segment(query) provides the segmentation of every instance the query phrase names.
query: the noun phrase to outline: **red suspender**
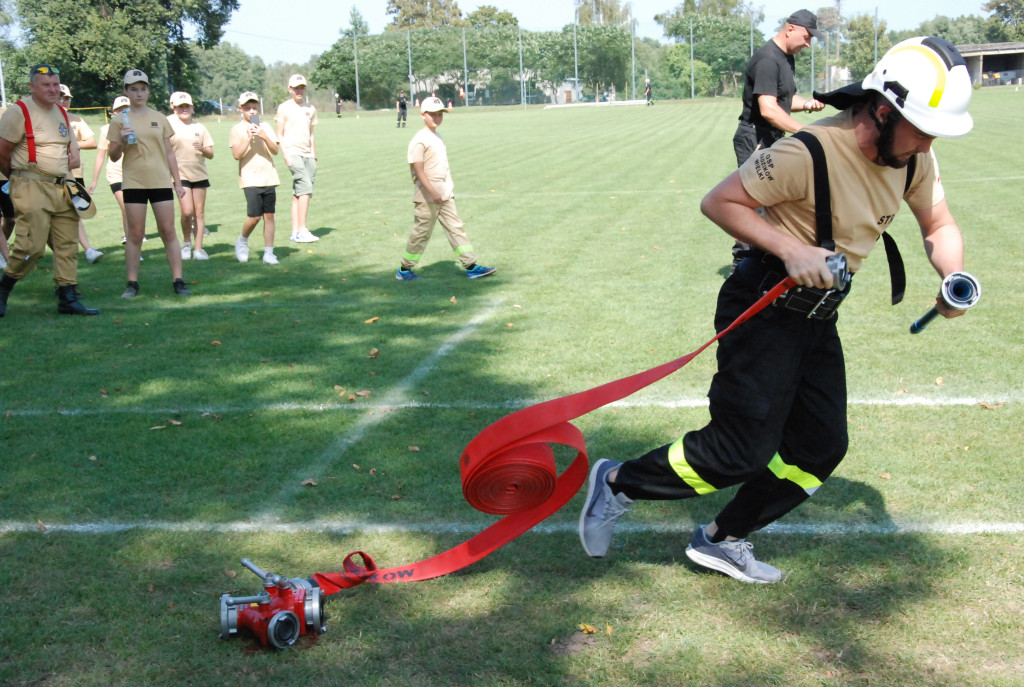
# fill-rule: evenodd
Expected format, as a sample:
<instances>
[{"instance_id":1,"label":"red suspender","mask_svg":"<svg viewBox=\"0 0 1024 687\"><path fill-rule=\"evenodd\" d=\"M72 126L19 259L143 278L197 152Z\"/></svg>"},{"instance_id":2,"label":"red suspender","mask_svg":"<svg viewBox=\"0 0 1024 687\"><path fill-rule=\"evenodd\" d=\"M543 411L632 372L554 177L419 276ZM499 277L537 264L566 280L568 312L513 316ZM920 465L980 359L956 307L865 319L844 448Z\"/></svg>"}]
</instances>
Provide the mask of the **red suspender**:
<instances>
[{"instance_id":1,"label":"red suspender","mask_svg":"<svg viewBox=\"0 0 1024 687\"><path fill-rule=\"evenodd\" d=\"M19 100L15 104L20 107L23 113L25 125L25 135L28 147L29 161L30 165L35 165L37 159L34 132L30 116L27 107L23 101ZM61 106L57 105L65 120L69 133L71 130L68 115L65 109Z\"/></svg>"}]
</instances>

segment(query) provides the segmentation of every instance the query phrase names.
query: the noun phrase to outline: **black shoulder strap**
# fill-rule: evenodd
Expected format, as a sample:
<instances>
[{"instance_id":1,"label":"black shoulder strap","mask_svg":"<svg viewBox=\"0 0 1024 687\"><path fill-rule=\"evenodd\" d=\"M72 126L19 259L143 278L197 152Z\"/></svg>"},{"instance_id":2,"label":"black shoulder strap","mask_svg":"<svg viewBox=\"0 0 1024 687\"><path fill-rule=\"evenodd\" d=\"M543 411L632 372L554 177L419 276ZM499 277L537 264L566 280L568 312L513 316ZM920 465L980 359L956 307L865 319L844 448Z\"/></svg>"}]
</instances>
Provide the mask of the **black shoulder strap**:
<instances>
[{"instance_id":1,"label":"black shoulder strap","mask_svg":"<svg viewBox=\"0 0 1024 687\"><path fill-rule=\"evenodd\" d=\"M835 251L835 243L833 239L831 198L827 162L823 148L819 140L813 135L805 131L799 131L792 136L801 141L809 150L813 164L813 177L816 226L816 236L818 245L831 251Z\"/></svg>"},{"instance_id":2,"label":"black shoulder strap","mask_svg":"<svg viewBox=\"0 0 1024 687\"><path fill-rule=\"evenodd\" d=\"M832 233L832 220L830 187L826 157L820 142L812 133L802 130L793 134L793 138L800 140L808 149L812 159L816 226L816 237L819 245L834 252L835 244ZM906 280L904 264L896 242L887 232L882 232L882 237L890 272L891 288L891 301L894 306L902 301L906 286ZM914 174L916 160L913 155L910 162L904 192L909 190Z\"/></svg>"}]
</instances>

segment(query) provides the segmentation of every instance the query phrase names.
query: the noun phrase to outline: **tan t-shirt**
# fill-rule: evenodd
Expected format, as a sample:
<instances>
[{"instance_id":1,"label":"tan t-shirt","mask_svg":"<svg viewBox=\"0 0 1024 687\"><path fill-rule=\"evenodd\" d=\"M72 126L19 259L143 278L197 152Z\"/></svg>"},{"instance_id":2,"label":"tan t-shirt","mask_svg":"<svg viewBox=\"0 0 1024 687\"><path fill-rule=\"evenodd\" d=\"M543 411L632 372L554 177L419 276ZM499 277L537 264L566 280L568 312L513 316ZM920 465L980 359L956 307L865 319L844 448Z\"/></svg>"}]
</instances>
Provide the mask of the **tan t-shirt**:
<instances>
[{"instance_id":1,"label":"tan t-shirt","mask_svg":"<svg viewBox=\"0 0 1024 687\"><path fill-rule=\"evenodd\" d=\"M76 137L76 141L80 142L94 136L94 133L86 122L78 115L69 113L69 119L71 127ZM83 178L83 167L80 166L72 171L72 175L76 178Z\"/></svg>"},{"instance_id":2,"label":"tan t-shirt","mask_svg":"<svg viewBox=\"0 0 1024 687\"><path fill-rule=\"evenodd\" d=\"M408 147L407 160L410 165L415 162L423 163L424 173L434 190L441 195L442 200L447 200L453 197L453 181L451 175L444 140L436 133L425 127L415 134ZM432 202L432 199L426 197L422 185L410 167L415 186L414 197L414 202Z\"/></svg>"},{"instance_id":3,"label":"tan t-shirt","mask_svg":"<svg viewBox=\"0 0 1024 687\"><path fill-rule=\"evenodd\" d=\"M232 149L238 144L244 141L248 141L248 146L243 156L239 160L239 188L276 186L280 184L279 177L272 156L263 137L249 135L249 123L243 120L238 123L231 129L229 142ZM259 126L276 142L276 134L268 124L264 122Z\"/></svg>"},{"instance_id":4,"label":"tan t-shirt","mask_svg":"<svg viewBox=\"0 0 1024 687\"><path fill-rule=\"evenodd\" d=\"M121 183L123 178L122 169L123 155L116 162L106 159L106 179L109 184ZM97 155L107 156L109 145L108 137L109 123L102 126L97 144Z\"/></svg>"},{"instance_id":5,"label":"tan t-shirt","mask_svg":"<svg viewBox=\"0 0 1024 687\"><path fill-rule=\"evenodd\" d=\"M166 117L174 132L171 141L178 167L180 178L191 182L209 180L209 175L205 163L206 159L194 146L194 142L200 142L203 147L213 146L213 139L204 125L194 121L190 124L185 124L175 113Z\"/></svg>"},{"instance_id":6,"label":"tan t-shirt","mask_svg":"<svg viewBox=\"0 0 1024 687\"><path fill-rule=\"evenodd\" d=\"M174 133L166 116L147 106L141 113L129 111L129 117L138 142L133 145L123 145L123 189L151 189L170 188L173 184L166 155L165 140L171 138ZM122 117L118 116L111 119L107 137L108 141L121 141Z\"/></svg>"},{"instance_id":7,"label":"tan t-shirt","mask_svg":"<svg viewBox=\"0 0 1024 687\"><path fill-rule=\"evenodd\" d=\"M67 177L70 173L68 162L68 149L78 150L78 145L58 105L47 110L38 106L30 96L23 101L27 106L33 129L36 149L36 167L30 166L23 111L17 106L11 106L0 119L0 137L14 144L11 156L11 169L30 171L40 174L57 177Z\"/></svg>"},{"instance_id":8,"label":"tan t-shirt","mask_svg":"<svg viewBox=\"0 0 1024 687\"><path fill-rule=\"evenodd\" d=\"M310 157L313 155L311 141L312 127L318 123L316 111L312 105L301 105L290 98L279 106L274 120L279 124L284 123L283 135L280 142L288 156Z\"/></svg>"},{"instance_id":9,"label":"tan t-shirt","mask_svg":"<svg viewBox=\"0 0 1024 687\"><path fill-rule=\"evenodd\" d=\"M846 253L851 271L856 271L881 235L890 225L904 198L912 209L928 209L945 198L934 153L917 155L915 176L909 189L904 195L907 170L877 165L863 155L856 141L852 113L846 111L838 115L820 120L804 129L821 140L827 159L832 202L833 232L837 252ZM788 137L776 142L772 147L756 152L739 169L741 181L747 192L765 207L764 217L770 224L809 245L816 245L816 234L813 195L813 164L807 147L798 140Z\"/></svg>"}]
</instances>

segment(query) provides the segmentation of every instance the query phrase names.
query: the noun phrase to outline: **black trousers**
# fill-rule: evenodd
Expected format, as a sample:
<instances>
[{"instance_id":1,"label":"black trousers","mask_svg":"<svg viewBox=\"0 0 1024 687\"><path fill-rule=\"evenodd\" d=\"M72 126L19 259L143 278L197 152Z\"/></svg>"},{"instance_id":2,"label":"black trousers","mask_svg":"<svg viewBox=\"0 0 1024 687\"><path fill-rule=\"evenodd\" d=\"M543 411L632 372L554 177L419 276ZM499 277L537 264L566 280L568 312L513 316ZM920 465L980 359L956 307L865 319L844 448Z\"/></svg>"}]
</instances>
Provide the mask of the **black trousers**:
<instances>
[{"instance_id":1,"label":"black trousers","mask_svg":"<svg viewBox=\"0 0 1024 687\"><path fill-rule=\"evenodd\" d=\"M806 500L840 463L848 447L845 366L835 318L821 321L771 305L718 341L718 368L709 391L711 421L707 425L620 467L614 487L633 499L685 499L734 485L742 486L716 519L721 533L741 538L781 517ZM715 325L720 332L759 298L761 283L768 279L767 289L786 275L766 275L766 270L756 258L746 258L724 284L719 294Z\"/></svg>"},{"instance_id":2,"label":"black trousers","mask_svg":"<svg viewBox=\"0 0 1024 687\"><path fill-rule=\"evenodd\" d=\"M757 150L770 147L775 141L784 136L784 132L768 127L759 127L741 120L738 125L733 140L733 145L738 168Z\"/></svg>"}]
</instances>

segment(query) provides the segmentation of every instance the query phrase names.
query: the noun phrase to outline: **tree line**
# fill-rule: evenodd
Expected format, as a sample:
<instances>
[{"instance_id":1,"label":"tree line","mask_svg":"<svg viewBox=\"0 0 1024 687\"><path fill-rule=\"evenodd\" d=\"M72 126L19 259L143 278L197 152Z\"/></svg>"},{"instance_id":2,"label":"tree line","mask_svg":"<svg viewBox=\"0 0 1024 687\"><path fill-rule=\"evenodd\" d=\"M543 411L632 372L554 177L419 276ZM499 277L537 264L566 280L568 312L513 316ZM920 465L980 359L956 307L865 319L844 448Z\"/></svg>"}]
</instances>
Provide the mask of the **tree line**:
<instances>
[{"instance_id":1,"label":"tree line","mask_svg":"<svg viewBox=\"0 0 1024 687\"><path fill-rule=\"evenodd\" d=\"M239 4L237 0L0 0L0 51L8 93L26 93L28 66L48 61L66 70L61 79L73 89L76 105L105 104L120 91L124 70L135 66L149 73L155 103L177 90L187 90L196 98L232 102L239 92L253 89L275 104L285 98L287 74L297 71L307 74L320 93L355 101L357 68L360 104L365 108L393 107L397 89L409 89L411 56L413 83L453 101L464 83L478 102L489 94L491 102L518 101L523 86L532 100L577 78L583 95L591 100L614 87L620 98L632 96L634 86L642 93L644 76L651 78L658 99L735 93L749 54L767 39L757 28L763 17L760 10L740 0L687 0L654 18L664 29L665 41L633 37L634 18L627 4L616 0L576 0L576 22L554 32L521 31L513 13L486 4L464 15L455 0L388 0L386 12L393 18L382 33L373 36L355 7L332 48L304 64L266 63L223 39L224 27ZM854 80L862 77L887 48L906 37L923 34L940 35L957 44L1024 40L1024 0L990 0L981 7L991 16L937 17L910 31L893 32L869 15L842 17L835 6L816 10L826 38L814 47L815 71L821 74L826 65L846 66ZM798 73L809 70L812 50L798 55ZM15 26L21 27L22 42L18 45L9 37ZM520 84L520 53L526 84Z\"/></svg>"}]
</instances>

